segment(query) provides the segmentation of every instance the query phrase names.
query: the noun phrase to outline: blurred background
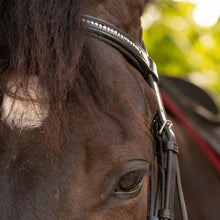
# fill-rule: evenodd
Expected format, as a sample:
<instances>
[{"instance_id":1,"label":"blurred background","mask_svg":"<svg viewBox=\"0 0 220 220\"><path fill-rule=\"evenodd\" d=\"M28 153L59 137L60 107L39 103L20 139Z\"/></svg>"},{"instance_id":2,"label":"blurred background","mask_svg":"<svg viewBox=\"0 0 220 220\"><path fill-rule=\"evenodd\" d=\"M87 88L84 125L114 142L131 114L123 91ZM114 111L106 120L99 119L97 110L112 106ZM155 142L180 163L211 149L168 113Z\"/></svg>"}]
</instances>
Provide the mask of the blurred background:
<instances>
[{"instance_id":1,"label":"blurred background","mask_svg":"<svg viewBox=\"0 0 220 220\"><path fill-rule=\"evenodd\" d=\"M161 0L155 3L149 5L142 19L142 25L144 29L143 37L150 56L153 58L157 65L159 74L186 78L197 85L207 90L217 103L220 110L220 0Z\"/></svg>"}]
</instances>

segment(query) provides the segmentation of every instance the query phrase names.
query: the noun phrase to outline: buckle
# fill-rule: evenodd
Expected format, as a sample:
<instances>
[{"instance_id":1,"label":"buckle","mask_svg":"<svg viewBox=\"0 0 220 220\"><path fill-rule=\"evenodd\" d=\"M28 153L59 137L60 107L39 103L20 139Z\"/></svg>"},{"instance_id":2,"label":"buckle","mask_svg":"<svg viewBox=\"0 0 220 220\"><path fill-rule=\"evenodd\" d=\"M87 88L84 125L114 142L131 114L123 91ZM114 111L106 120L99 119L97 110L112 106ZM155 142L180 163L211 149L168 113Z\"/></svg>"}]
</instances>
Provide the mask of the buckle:
<instances>
[{"instance_id":1,"label":"buckle","mask_svg":"<svg viewBox=\"0 0 220 220\"><path fill-rule=\"evenodd\" d=\"M161 135L166 125L167 126L169 127L167 128L171 128L173 124L172 121L168 120L166 120L161 127L159 131L160 136Z\"/></svg>"}]
</instances>

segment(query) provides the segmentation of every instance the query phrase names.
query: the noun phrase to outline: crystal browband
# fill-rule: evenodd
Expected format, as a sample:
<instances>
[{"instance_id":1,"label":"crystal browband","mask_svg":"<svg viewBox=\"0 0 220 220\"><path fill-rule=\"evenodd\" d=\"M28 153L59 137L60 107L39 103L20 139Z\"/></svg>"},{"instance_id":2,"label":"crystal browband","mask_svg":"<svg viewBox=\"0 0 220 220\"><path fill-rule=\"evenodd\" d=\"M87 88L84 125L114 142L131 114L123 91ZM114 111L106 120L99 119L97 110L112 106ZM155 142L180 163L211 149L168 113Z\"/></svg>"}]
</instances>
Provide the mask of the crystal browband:
<instances>
[{"instance_id":1,"label":"crystal browband","mask_svg":"<svg viewBox=\"0 0 220 220\"><path fill-rule=\"evenodd\" d=\"M128 57L136 66L141 72L146 74L146 69L152 74L157 81L158 81L158 75L156 65L153 60L149 57L147 52L138 42L133 39L127 34L121 30L114 26L97 18L91 17L93 16L83 15L82 20L82 21L86 26L88 30L92 33L95 33L95 37L101 36L99 37L106 42L109 43L114 47L118 48L119 46L123 53L124 50L124 55ZM138 64L136 61L138 56L139 60ZM129 51L129 53L126 52Z\"/></svg>"}]
</instances>

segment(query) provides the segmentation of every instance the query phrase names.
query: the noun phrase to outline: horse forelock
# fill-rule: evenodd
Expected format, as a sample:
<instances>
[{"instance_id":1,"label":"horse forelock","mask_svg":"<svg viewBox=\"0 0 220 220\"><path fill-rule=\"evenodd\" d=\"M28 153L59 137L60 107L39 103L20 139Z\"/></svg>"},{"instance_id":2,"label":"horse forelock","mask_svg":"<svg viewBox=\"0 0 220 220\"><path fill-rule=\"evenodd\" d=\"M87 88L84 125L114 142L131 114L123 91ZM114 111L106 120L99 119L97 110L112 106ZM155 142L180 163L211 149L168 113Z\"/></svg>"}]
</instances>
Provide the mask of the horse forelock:
<instances>
[{"instance_id":1,"label":"horse forelock","mask_svg":"<svg viewBox=\"0 0 220 220\"><path fill-rule=\"evenodd\" d=\"M119 121L121 116L117 113L124 110L121 110L117 103L124 99L123 94L116 90L113 82L111 85L109 81L103 82L103 77L106 71L102 62L100 62L102 55L102 48L99 52L93 49L94 45L91 45L90 38L86 37L83 29L81 25L81 1L77 0L69 0L65 1L65 6L61 1L55 0L42 1L18 0L13 3L10 1L4 6L7 16L3 16L5 20L0 23L0 25L8 37L7 41L3 40L0 42L0 46L4 46L8 59L0 64L0 72L4 73L0 76L2 100L2 119L11 127L23 129L39 128L48 116L53 120L47 120L46 129L53 145L59 144L58 137L63 135L61 128L67 129L69 121L68 106L83 105L92 117L96 117L94 108L101 107L102 111L107 112ZM26 83L15 85L13 78L14 74L16 80L24 81ZM5 69L5 63L10 64L10 69ZM17 97L13 96L14 88L16 88ZM3 78L7 86L3 85ZM31 86L37 82L38 86ZM44 97L42 97L42 88L44 92Z\"/></svg>"},{"instance_id":2,"label":"horse forelock","mask_svg":"<svg viewBox=\"0 0 220 220\"><path fill-rule=\"evenodd\" d=\"M64 2L56 0L42 1L19 0L17 1L1 1L0 4L1 9L0 14L0 28L2 32L0 39L0 47L1 51L0 60L0 85L1 117L5 123L12 127L23 129L40 127L45 119L48 115L49 105L50 107L50 116L54 119L47 123L47 129L52 141L56 143L59 132L59 128L62 120L64 125L68 120L64 113L67 101L67 97L75 88L77 76L79 73L80 59L84 42L84 32L81 23L81 0L68 0ZM46 93L42 98L42 88L45 88ZM46 104L43 102L48 98ZM36 82L38 86L35 86Z\"/></svg>"}]
</instances>

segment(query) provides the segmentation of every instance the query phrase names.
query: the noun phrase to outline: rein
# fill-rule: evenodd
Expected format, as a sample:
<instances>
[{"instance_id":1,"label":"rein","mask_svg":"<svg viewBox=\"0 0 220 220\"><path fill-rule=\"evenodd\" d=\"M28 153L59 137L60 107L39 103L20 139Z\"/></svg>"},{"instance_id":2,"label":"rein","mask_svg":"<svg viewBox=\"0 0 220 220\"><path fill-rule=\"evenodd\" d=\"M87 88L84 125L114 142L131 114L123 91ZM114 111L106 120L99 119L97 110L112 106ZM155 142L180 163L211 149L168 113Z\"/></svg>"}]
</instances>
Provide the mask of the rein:
<instances>
[{"instance_id":1,"label":"rein","mask_svg":"<svg viewBox=\"0 0 220 220\"><path fill-rule=\"evenodd\" d=\"M158 76L156 65L153 60L149 57L147 52L137 41L133 39L127 34L121 30L106 22L97 18L87 15L83 15L82 21L91 36L105 42L115 48L121 53L139 70L143 77L150 85L154 91L155 91L158 103L158 109L157 116L154 121L154 129L155 137L157 162L159 167L157 175L158 175L158 179L157 188L155 185L155 160L152 161L151 165L150 188L150 210L148 220L174 220L174 198L177 185L178 194L181 212L183 220L188 220L181 184L179 167L177 155L178 151L178 146L176 142L175 136L171 128L172 122L167 120L165 111L158 86L159 77Z\"/></svg>"}]
</instances>

